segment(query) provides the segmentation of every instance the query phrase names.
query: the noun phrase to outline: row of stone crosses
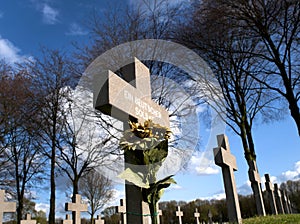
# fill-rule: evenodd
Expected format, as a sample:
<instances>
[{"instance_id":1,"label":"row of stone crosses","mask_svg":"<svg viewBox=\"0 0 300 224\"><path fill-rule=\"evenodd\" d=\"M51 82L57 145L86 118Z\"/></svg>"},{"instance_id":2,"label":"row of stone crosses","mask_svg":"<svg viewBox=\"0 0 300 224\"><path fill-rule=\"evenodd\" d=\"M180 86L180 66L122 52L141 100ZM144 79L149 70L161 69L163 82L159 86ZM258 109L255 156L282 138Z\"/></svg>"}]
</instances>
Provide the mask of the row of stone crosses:
<instances>
[{"instance_id":1,"label":"row of stone crosses","mask_svg":"<svg viewBox=\"0 0 300 224\"><path fill-rule=\"evenodd\" d=\"M235 157L230 152L227 136L223 135L217 135L218 147L214 149L215 161L216 164L222 167L222 171L225 188L229 222L242 223L241 215L233 171L237 170ZM268 196L272 214L277 215L278 213L283 214L288 214L292 213L291 203L285 191L279 189L277 184L272 185L269 174L265 174L265 184ZM88 208L87 204L81 203L81 196L77 193L74 203L66 203L65 210L68 211L72 211L74 221L68 214L62 224L81 224L81 212L86 212ZM0 224L2 224L3 214L9 212L16 212L16 202L5 202L5 191L0 189ZM116 212L121 215L121 224L127 224L127 219L126 215L127 213L125 200L121 199L120 206L116 206ZM26 220L21 220L21 224L36 224L36 220L32 220L30 214L27 213ZM183 214L179 205L176 214L179 224L182 224L182 218ZM197 224L199 224L199 220L200 214L196 208L194 215ZM99 215L95 221L95 224L104 224L104 221ZM209 223L212 223L212 215L209 211L208 218L209 216ZM161 214L162 216L162 211L158 209L158 224Z\"/></svg>"}]
</instances>

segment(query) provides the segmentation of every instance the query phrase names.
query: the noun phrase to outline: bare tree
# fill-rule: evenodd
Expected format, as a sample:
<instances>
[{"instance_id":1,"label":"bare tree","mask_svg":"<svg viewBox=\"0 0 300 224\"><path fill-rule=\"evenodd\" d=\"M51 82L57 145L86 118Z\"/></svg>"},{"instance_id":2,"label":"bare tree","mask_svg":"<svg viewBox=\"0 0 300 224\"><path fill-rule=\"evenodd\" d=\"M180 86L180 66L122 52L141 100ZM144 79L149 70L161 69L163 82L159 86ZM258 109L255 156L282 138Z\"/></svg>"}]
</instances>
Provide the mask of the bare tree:
<instances>
[{"instance_id":1,"label":"bare tree","mask_svg":"<svg viewBox=\"0 0 300 224\"><path fill-rule=\"evenodd\" d=\"M237 26L232 29L239 29L241 33L247 34L249 39L256 39L259 43L259 47L249 53L261 66L253 76L256 81L258 81L270 90L275 92L287 102L291 116L294 120L297 127L299 136L300 136L300 112L299 108L300 92L299 86L300 82L299 66L300 22L300 2L296 0L266 0L244 1L246 0L231 1L217 0L215 7L227 12L226 18L230 19Z\"/></svg>"},{"instance_id":2,"label":"bare tree","mask_svg":"<svg viewBox=\"0 0 300 224\"><path fill-rule=\"evenodd\" d=\"M96 212L100 210L111 200L114 195L114 191L112 189L113 186L111 180L100 174L98 171L92 170L80 180L80 191L82 195L88 199L88 202L90 206L90 210L89 213L91 216L91 223L93 223L94 215L95 217Z\"/></svg>"},{"instance_id":3,"label":"bare tree","mask_svg":"<svg viewBox=\"0 0 300 224\"><path fill-rule=\"evenodd\" d=\"M38 119L35 120L36 125L38 126L40 131L39 134L43 141L40 146L50 161L50 200L49 223L54 224L55 222L55 192L56 186L55 182L57 150L57 144L63 131L63 125L64 119L63 115L64 107L63 103L68 95L69 88L65 86L73 86L78 77L78 72L74 63L65 55L59 51L43 49L43 59L37 59L33 62L28 64L28 72L34 77L36 77L35 82L38 100L37 103L40 109Z\"/></svg>"},{"instance_id":4,"label":"bare tree","mask_svg":"<svg viewBox=\"0 0 300 224\"><path fill-rule=\"evenodd\" d=\"M64 121L61 135L57 142L58 153L57 164L64 174L66 174L72 184L72 190L73 200L75 200L75 195L79 193L79 182L82 177L89 174L95 167L105 166L109 156L114 154L117 150L115 139L108 133L101 130L101 126L97 128L97 117L95 113L93 113L87 108L77 102L79 96L75 97L71 92L64 103L65 108L63 112L63 117Z\"/></svg>"},{"instance_id":5,"label":"bare tree","mask_svg":"<svg viewBox=\"0 0 300 224\"><path fill-rule=\"evenodd\" d=\"M15 195L18 202L17 211L17 222L20 223L20 220L24 218L23 210L24 208L25 193L28 193L30 188L41 180L42 169L45 159L43 159L38 146L37 147L38 138L37 131L30 121L32 118L36 116L37 109L34 104L34 92L32 82L32 77L28 76L25 71L12 68L11 72L1 77L1 111L2 115L5 120L3 128L5 130L2 141L5 145L3 154L6 159L6 177L10 183L14 183L10 190Z\"/></svg>"},{"instance_id":6,"label":"bare tree","mask_svg":"<svg viewBox=\"0 0 300 224\"><path fill-rule=\"evenodd\" d=\"M199 5L195 4L190 18L190 22L186 25L180 24L179 29L175 30L176 34L174 36L178 41L197 51L210 65L214 72L222 93L219 98L217 92L206 89L204 95L208 96L208 99L213 101L213 104L216 110L224 112L222 115L224 120L241 139L246 159L249 166L249 176L258 207L262 206L262 201L261 187L251 178L252 172L258 172L256 161L255 147L252 132L254 121L261 119L267 119L271 120L277 118L279 114L274 109L273 102L278 99L266 88L256 79L252 77L256 75L259 66L256 60L252 59L252 53L260 48L260 42L256 39L248 38L248 35L239 29L235 29L235 23L226 13L223 8L216 7L217 3L209 1L202 1ZM259 215L264 215L264 208L258 209Z\"/></svg>"}]
</instances>

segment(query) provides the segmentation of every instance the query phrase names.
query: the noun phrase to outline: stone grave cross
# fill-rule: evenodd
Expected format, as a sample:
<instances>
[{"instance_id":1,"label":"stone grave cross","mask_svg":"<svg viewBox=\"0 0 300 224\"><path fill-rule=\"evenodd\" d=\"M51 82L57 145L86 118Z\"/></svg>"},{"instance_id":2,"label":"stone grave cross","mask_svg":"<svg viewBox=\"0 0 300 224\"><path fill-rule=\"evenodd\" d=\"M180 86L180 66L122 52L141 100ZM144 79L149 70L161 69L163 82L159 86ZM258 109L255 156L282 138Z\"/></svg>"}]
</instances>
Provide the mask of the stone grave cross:
<instances>
[{"instance_id":1,"label":"stone grave cross","mask_svg":"<svg viewBox=\"0 0 300 224\"><path fill-rule=\"evenodd\" d=\"M235 180L234 173L237 169L236 161L235 157L231 154L228 139L226 135L218 135L217 137L218 147L214 149L215 164L221 167L222 169L223 180L225 188L226 199L228 214L229 221L235 223L241 223L242 221L236 186Z\"/></svg>"},{"instance_id":2,"label":"stone grave cross","mask_svg":"<svg viewBox=\"0 0 300 224\"><path fill-rule=\"evenodd\" d=\"M182 224L182 219L183 213L180 209L180 206L178 206L178 210L176 212L176 216L177 216L179 220L179 224Z\"/></svg>"},{"instance_id":3,"label":"stone grave cross","mask_svg":"<svg viewBox=\"0 0 300 224\"><path fill-rule=\"evenodd\" d=\"M169 115L166 110L151 100L151 90L149 69L141 62L138 59L134 58L134 62L120 69L123 77L123 79L111 71L106 71L102 74L92 74L94 77L94 92L93 97L94 108L123 122L125 126L129 120L134 121L143 122L149 119L162 126L169 127ZM142 199L141 189L125 181L126 207L126 215L127 223L133 224L148 224L149 220L145 215L150 214L148 206ZM131 161L141 152L126 152L124 156L125 158L125 169L130 166Z\"/></svg>"},{"instance_id":4,"label":"stone grave cross","mask_svg":"<svg viewBox=\"0 0 300 224\"><path fill-rule=\"evenodd\" d=\"M151 90L149 69L141 62L136 58L134 58L134 63L124 66L121 70L124 79L123 79L111 71L107 71L103 74L94 74L94 108L126 123L130 120L141 122L151 119L154 122L164 126L169 127L169 114L165 109L154 102L151 98Z\"/></svg>"},{"instance_id":5,"label":"stone grave cross","mask_svg":"<svg viewBox=\"0 0 300 224\"><path fill-rule=\"evenodd\" d=\"M258 170L257 165L255 160L250 160L252 161L248 161L249 169L248 171L249 179L251 183L251 187L253 191L256 204L257 214L261 216L265 216L266 214L264 204L263 197L262 193L261 180Z\"/></svg>"},{"instance_id":6,"label":"stone grave cross","mask_svg":"<svg viewBox=\"0 0 300 224\"><path fill-rule=\"evenodd\" d=\"M105 224L105 221L102 219L101 218L100 214L99 216L98 214L96 221L95 219L95 224Z\"/></svg>"},{"instance_id":7,"label":"stone grave cross","mask_svg":"<svg viewBox=\"0 0 300 224\"><path fill-rule=\"evenodd\" d=\"M2 224L3 216L4 213L11 212L15 212L16 210L16 203L14 202L6 202L4 201L5 197L5 192L4 190L0 190L0 224Z\"/></svg>"},{"instance_id":8,"label":"stone grave cross","mask_svg":"<svg viewBox=\"0 0 300 224\"><path fill-rule=\"evenodd\" d=\"M120 199L120 206L116 206L116 213L120 213L121 215L121 224L126 224L126 200L124 199Z\"/></svg>"},{"instance_id":9,"label":"stone grave cross","mask_svg":"<svg viewBox=\"0 0 300 224\"><path fill-rule=\"evenodd\" d=\"M289 210L287 199L286 194L284 190L281 190L282 200L283 207L284 211L285 214L289 214L290 213Z\"/></svg>"},{"instance_id":10,"label":"stone grave cross","mask_svg":"<svg viewBox=\"0 0 300 224\"><path fill-rule=\"evenodd\" d=\"M195 210L194 216L196 219L196 224L200 224L199 220L200 216L200 212L199 214L198 209L197 207Z\"/></svg>"},{"instance_id":11,"label":"stone grave cross","mask_svg":"<svg viewBox=\"0 0 300 224\"><path fill-rule=\"evenodd\" d=\"M21 224L35 224L38 222L36 220L32 220L31 217L31 215L30 214L26 214L26 220L21 220Z\"/></svg>"},{"instance_id":12,"label":"stone grave cross","mask_svg":"<svg viewBox=\"0 0 300 224\"><path fill-rule=\"evenodd\" d=\"M284 214L283 204L282 201L280 189L279 190L278 185L276 182L274 185L274 192L276 201L276 205L278 209L278 213L283 214Z\"/></svg>"},{"instance_id":13,"label":"stone grave cross","mask_svg":"<svg viewBox=\"0 0 300 224\"><path fill-rule=\"evenodd\" d=\"M81 195L77 194L76 193L75 202L76 203L66 203L65 206L65 210L68 211L72 211L73 220L73 224L80 224L81 222L81 212L85 212L88 211L88 207L87 204L82 204L81 201Z\"/></svg>"},{"instance_id":14,"label":"stone grave cross","mask_svg":"<svg viewBox=\"0 0 300 224\"><path fill-rule=\"evenodd\" d=\"M63 224L72 224L73 222L71 218L70 214L66 214L66 218L67 219L63 220Z\"/></svg>"},{"instance_id":15,"label":"stone grave cross","mask_svg":"<svg viewBox=\"0 0 300 224\"><path fill-rule=\"evenodd\" d=\"M269 174L265 174L265 178L266 182L265 183L266 189L268 193L269 201L270 201L271 211L273 215L277 215L278 214L277 209L274 193L274 190L272 182L271 182Z\"/></svg>"}]
</instances>

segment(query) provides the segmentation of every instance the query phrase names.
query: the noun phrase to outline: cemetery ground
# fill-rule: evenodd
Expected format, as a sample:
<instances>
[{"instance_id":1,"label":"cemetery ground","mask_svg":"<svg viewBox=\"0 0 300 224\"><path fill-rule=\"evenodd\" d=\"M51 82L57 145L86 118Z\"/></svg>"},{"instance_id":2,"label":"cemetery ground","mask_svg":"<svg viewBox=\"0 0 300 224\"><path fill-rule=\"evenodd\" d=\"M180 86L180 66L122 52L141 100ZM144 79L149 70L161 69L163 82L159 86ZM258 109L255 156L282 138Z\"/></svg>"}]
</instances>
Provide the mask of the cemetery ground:
<instances>
[{"instance_id":1,"label":"cemetery ground","mask_svg":"<svg viewBox=\"0 0 300 224\"><path fill-rule=\"evenodd\" d=\"M289 214L287 215L276 215L261 217L257 217L246 219L243 220L243 224L281 224L285 223L290 224L296 224L300 223L300 214Z\"/></svg>"}]
</instances>

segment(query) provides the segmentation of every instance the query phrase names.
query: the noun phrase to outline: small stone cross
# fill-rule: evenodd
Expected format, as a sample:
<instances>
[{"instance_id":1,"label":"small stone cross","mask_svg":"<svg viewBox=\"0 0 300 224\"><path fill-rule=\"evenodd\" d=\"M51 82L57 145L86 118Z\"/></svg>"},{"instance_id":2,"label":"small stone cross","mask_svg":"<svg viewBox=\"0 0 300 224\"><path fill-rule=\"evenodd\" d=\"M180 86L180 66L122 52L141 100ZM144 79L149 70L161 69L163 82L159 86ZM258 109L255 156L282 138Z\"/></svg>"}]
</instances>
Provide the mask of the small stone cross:
<instances>
[{"instance_id":1,"label":"small stone cross","mask_svg":"<svg viewBox=\"0 0 300 224\"><path fill-rule=\"evenodd\" d=\"M21 220L21 224L36 224L37 221L36 220L32 220L31 217L31 215L30 214L26 214L26 220Z\"/></svg>"},{"instance_id":2,"label":"small stone cross","mask_svg":"<svg viewBox=\"0 0 300 224\"><path fill-rule=\"evenodd\" d=\"M194 216L196 219L196 223L199 224L200 222L199 223L200 213L198 212L198 208L196 208L195 211Z\"/></svg>"},{"instance_id":3,"label":"small stone cross","mask_svg":"<svg viewBox=\"0 0 300 224\"><path fill-rule=\"evenodd\" d=\"M81 222L81 212L85 212L89 209L88 208L87 204L82 204L81 201L81 195L77 194L76 193L75 199L75 203L66 203L65 206L65 210L68 211L72 211L73 219L73 224L80 224Z\"/></svg>"},{"instance_id":4,"label":"small stone cross","mask_svg":"<svg viewBox=\"0 0 300 224\"><path fill-rule=\"evenodd\" d=\"M122 224L126 224L126 203L125 199L120 199L120 206L116 206L116 212L121 214L121 222Z\"/></svg>"},{"instance_id":5,"label":"small stone cross","mask_svg":"<svg viewBox=\"0 0 300 224\"><path fill-rule=\"evenodd\" d=\"M11 212L15 212L16 210L16 203L14 202L4 202L5 191L4 190L0 190L0 224L2 224L3 216L4 213Z\"/></svg>"},{"instance_id":6,"label":"small stone cross","mask_svg":"<svg viewBox=\"0 0 300 224\"><path fill-rule=\"evenodd\" d=\"M179 220L179 224L182 224L182 219L183 213L180 209L180 206L178 206L178 210L176 212L176 216L177 216Z\"/></svg>"},{"instance_id":7,"label":"small stone cross","mask_svg":"<svg viewBox=\"0 0 300 224\"><path fill-rule=\"evenodd\" d=\"M274 190L272 182L271 182L269 174L265 174L265 178L266 182L265 183L266 189L268 193L271 209L271 211L273 215L277 215L278 214L277 209L274 193Z\"/></svg>"},{"instance_id":8,"label":"small stone cross","mask_svg":"<svg viewBox=\"0 0 300 224\"><path fill-rule=\"evenodd\" d=\"M236 160L234 156L231 154L228 139L226 135L218 135L217 137L218 147L214 149L215 164L221 167L222 169L223 180L225 188L227 208L229 221L235 223L241 223L242 221L236 186L234 174L233 172L237 170Z\"/></svg>"},{"instance_id":9,"label":"small stone cross","mask_svg":"<svg viewBox=\"0 0 300 224\"><path fill-rule=\"evenodd\" d=\"M102 219L101 218L100 214L99 216L98 214L96 221L95 219L95 224L105 224L105 221Z\"/></svg>"},{"instance_id":10,"label":"small stone cross","mask_svg":"<svg viewBox=\"0 0 300 224\"><path fill-rule=\"evenodd\" d=\"M71 218L70 214L66 214L66 218L67 219L63 220L63 224L72 224L73 222Z\"/></svg>"}]
</instances>

